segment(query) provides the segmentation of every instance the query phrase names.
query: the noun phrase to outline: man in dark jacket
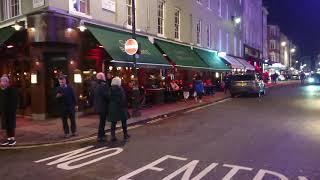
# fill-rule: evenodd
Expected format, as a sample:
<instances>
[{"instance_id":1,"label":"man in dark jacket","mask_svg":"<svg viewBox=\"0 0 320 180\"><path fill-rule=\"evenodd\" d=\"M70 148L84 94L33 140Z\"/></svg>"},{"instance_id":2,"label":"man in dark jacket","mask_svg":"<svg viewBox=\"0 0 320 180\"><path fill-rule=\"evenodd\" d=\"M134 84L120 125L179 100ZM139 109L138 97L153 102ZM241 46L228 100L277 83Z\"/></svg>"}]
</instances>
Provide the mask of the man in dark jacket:
<instances>
[{"instance_id":1,"label":"man in dark jacket","mask_svg":"<svg viewBox=\"0 0 320 180\"><path fill-rule=\"evenodd\" d=\"M0 80L0 110L2 129L6 130L7 137L6 141L1 144L4 146L8 146L6 145L12 146L16 144L15 136L16 120L17 99L17 92L15 88L11 87L9 87L9 80L7 76L3 75Z\"/></svg>"},{"instance_id":2,"label":"man in dark jacket","mask_svg":"<svg viewBox=\"0 0 320 180\"><path fill-rule=\"evenodd\" d=\"M57 88L57 92L56 97L58 101L61 114L61 116L63 123L63 127L65 135L65 137L69 137L70 131L69 129L68 118L70 118L71 126L71 130L72 136L76 136L76 128L75 113L76 99L75 94L73 88L68 85L67 85L65 76L61 76L60 75L59 80L60 87Z\"/></svg>"},{"instance_id":3,"label":"man in dark jacket","mask_svg":"<svg viewBox=\"0 0 320 180\"><path fill-rule=\"evenodd\" d=\"M96 76L97 80L97 84L94 91L94 106L96 111L99 115L100 123L99 121L98 139L97 137L98 142L103 142L106 140L105 135L105 128L106 120L108 113L108 96L109 86L106 82L106 78L104 74L105 73L98 73Z\"/></svg>"}]
</instances>

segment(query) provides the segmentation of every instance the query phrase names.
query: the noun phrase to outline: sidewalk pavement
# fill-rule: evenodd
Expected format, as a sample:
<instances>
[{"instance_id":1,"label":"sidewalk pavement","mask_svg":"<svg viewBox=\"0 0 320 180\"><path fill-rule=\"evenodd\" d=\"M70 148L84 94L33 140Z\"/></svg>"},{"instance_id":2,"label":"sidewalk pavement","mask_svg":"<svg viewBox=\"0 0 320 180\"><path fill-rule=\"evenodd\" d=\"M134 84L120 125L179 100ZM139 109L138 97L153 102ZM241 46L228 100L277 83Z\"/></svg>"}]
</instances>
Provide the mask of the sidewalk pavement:
<instances>
[{"instance_id":1,"label":"sidewalk pavement","mask_svg":"<svg viewBox=\"0 0 320 180\"><path fill-rule=\"evenodd\" d=\"M99 119L97 115L89 115L91 116L78 117L77 122L78 136L75 137L65 138L63 133L61 120L57 118L55 119L49 119L45 121L33 121L32 119L24 118L17 118L17 125L16 132L17 146L32 146L50 144L61 143L73 141L96 136L99 122ZM160 105L156 105L152 107L141 110L141 117L128 119L129 126L134 124L143 123L160 118L178 114L191 109L207 105L216 102L229 98L229 96L221 92L217 92L214 96L205 96L202 103L197 103L193 100L189 100L188 102L180 101L173 103ZM280 82L276 84L267 84L267 88L290 85L299 83L296 81L290 81L288 82ZM0 139L4 139L4 133L3 130L0 134ZM108 122L106 125L106 130L110 130L110 125ZM122 123L118 123L119 126Z\"/></svg>"}]
</instances>

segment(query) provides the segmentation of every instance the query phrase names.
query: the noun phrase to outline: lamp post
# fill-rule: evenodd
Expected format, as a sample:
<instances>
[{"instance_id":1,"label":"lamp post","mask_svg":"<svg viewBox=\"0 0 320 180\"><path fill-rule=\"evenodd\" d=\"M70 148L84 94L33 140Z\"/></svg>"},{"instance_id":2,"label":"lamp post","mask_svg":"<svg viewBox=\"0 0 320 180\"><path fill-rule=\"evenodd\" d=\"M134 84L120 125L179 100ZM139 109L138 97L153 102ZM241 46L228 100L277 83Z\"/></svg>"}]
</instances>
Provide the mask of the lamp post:
<instances>
[{"instance_id":1,"label":"lamp post","mask_svg":"<svg viewBox=\"0 0 320 180\"><path fill-rule=\"evenodd\" d=\"M137 117L141 116L141 114L139 110L140 104L140 96L139 83L138 76L137 63L137 59L136 55L138 54L134 54L133 56L134 68L133 67L134 75L134 79L133 96L134 96L133 103L133 110L132 115L133 117ZM136 15L135 0L132 0L132 39L136 39Z\"/></svg>"}]
</instances>

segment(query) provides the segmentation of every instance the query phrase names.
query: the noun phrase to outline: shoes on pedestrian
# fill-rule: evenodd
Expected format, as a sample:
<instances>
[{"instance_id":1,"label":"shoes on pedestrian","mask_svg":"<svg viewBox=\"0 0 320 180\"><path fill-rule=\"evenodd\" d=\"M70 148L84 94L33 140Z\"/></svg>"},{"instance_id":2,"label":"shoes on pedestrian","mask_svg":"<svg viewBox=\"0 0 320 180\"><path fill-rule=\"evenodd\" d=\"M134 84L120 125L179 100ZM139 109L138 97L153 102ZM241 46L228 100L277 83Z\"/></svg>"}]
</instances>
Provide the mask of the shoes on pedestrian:
<instances>
[{"instance_id":1,"label":"shoes on pedestrian","mask_svg":"<svg viewBox=\"0 0 320 180\"><path fill-rule=\"evenodd\" d=\"M4 141L1 145L1 146L5 146L9 145L10 139L9 141L8 139Z\"/></svg>"},{"instance_id":2,"label":"shoes on pedestrian","mask_svg":"<svg viewBox=\"0 0 320 180\"><path fill-rule=\"evenodd\" d=\"M64 137L65 138L69 138L71 136L69 134L65 134Z\"/></svg>"},{"instance_id":3,"label":"shoes on pedestrian","mask_svg":"<svg viewBox=\"0 0 320 180\"><path fill-rule=\"evenodd\" d=\"M98 137L97 140L97 142L102 143L106 141L106 137Z\"/></svg>"},{"instance_id":4,"label":"shoes on pedestrian","mask_svg":"<svg viewBox=\"0 0 320 180\"><path fill-rule=\"evenodd\" d=\"M72 135L70 136L75 137L79 135L76 133L72 133Z\"/></svg>"},{"instance_id":5,"label":"shoes on pedestrian","mask_svg":"<svg viewBox=\"0 0 320 180\"><path fill-rule=\"evenodd\" d=\"M199 99L199 103L202 103L204 101L200 100Z\"/></svg>"},{"instance_id":6,"label":"shoes on pedestrian","mask_svg":"<svg viewBox=\"0 0 320 180\"><path fill-rule=\"evenodd\" d=\"M112 137L111 141L113 142L117 141L117 138L116 137Z\"/></svg>"},{"instance_id":7,"label":"shoes on pedestrian","mask_svg":"<svg viewBox=\"0 0 320 180\"><path fill-rule=\"evenodd\" d=\"M15 139L11 139L10 141L9 139L9 144L7 145L12 146L16 145L16 140Z\"/></svg>"},{"instance_id":8,"label":"shoes on pedestrian","mask_svg":"<svg viewBox=\"0 0 320 180\"><path fill-rule=\"evenodd\" d=\"M124 135L124 139L126 140L130 138L131 136L129 134L125 134L127 135Z\"/></svg>"}]
</instances>

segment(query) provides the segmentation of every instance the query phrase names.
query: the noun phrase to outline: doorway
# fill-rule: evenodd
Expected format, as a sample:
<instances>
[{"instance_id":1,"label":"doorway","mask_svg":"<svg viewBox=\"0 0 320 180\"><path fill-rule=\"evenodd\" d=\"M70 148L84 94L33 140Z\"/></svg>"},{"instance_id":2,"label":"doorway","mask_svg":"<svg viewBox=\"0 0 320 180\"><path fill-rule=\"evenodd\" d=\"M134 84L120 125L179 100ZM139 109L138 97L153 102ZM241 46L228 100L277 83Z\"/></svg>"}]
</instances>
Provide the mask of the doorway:
<instances>
[{"instance_id":1,"label":"doorway","mask_svg":"<svg viewBox=\"0 0 320 180\"><path fill-rule=\"evenodd\" d=\"M46 70L45 82L46 100L46 106L48 117L58 117L59 113L57 101L55 95L56 97L56 90L59 85L58 77L61 75L65 75L68 76L68 62L66 53L44 53L45 66Z\"/></svg>"}]
</instances>

